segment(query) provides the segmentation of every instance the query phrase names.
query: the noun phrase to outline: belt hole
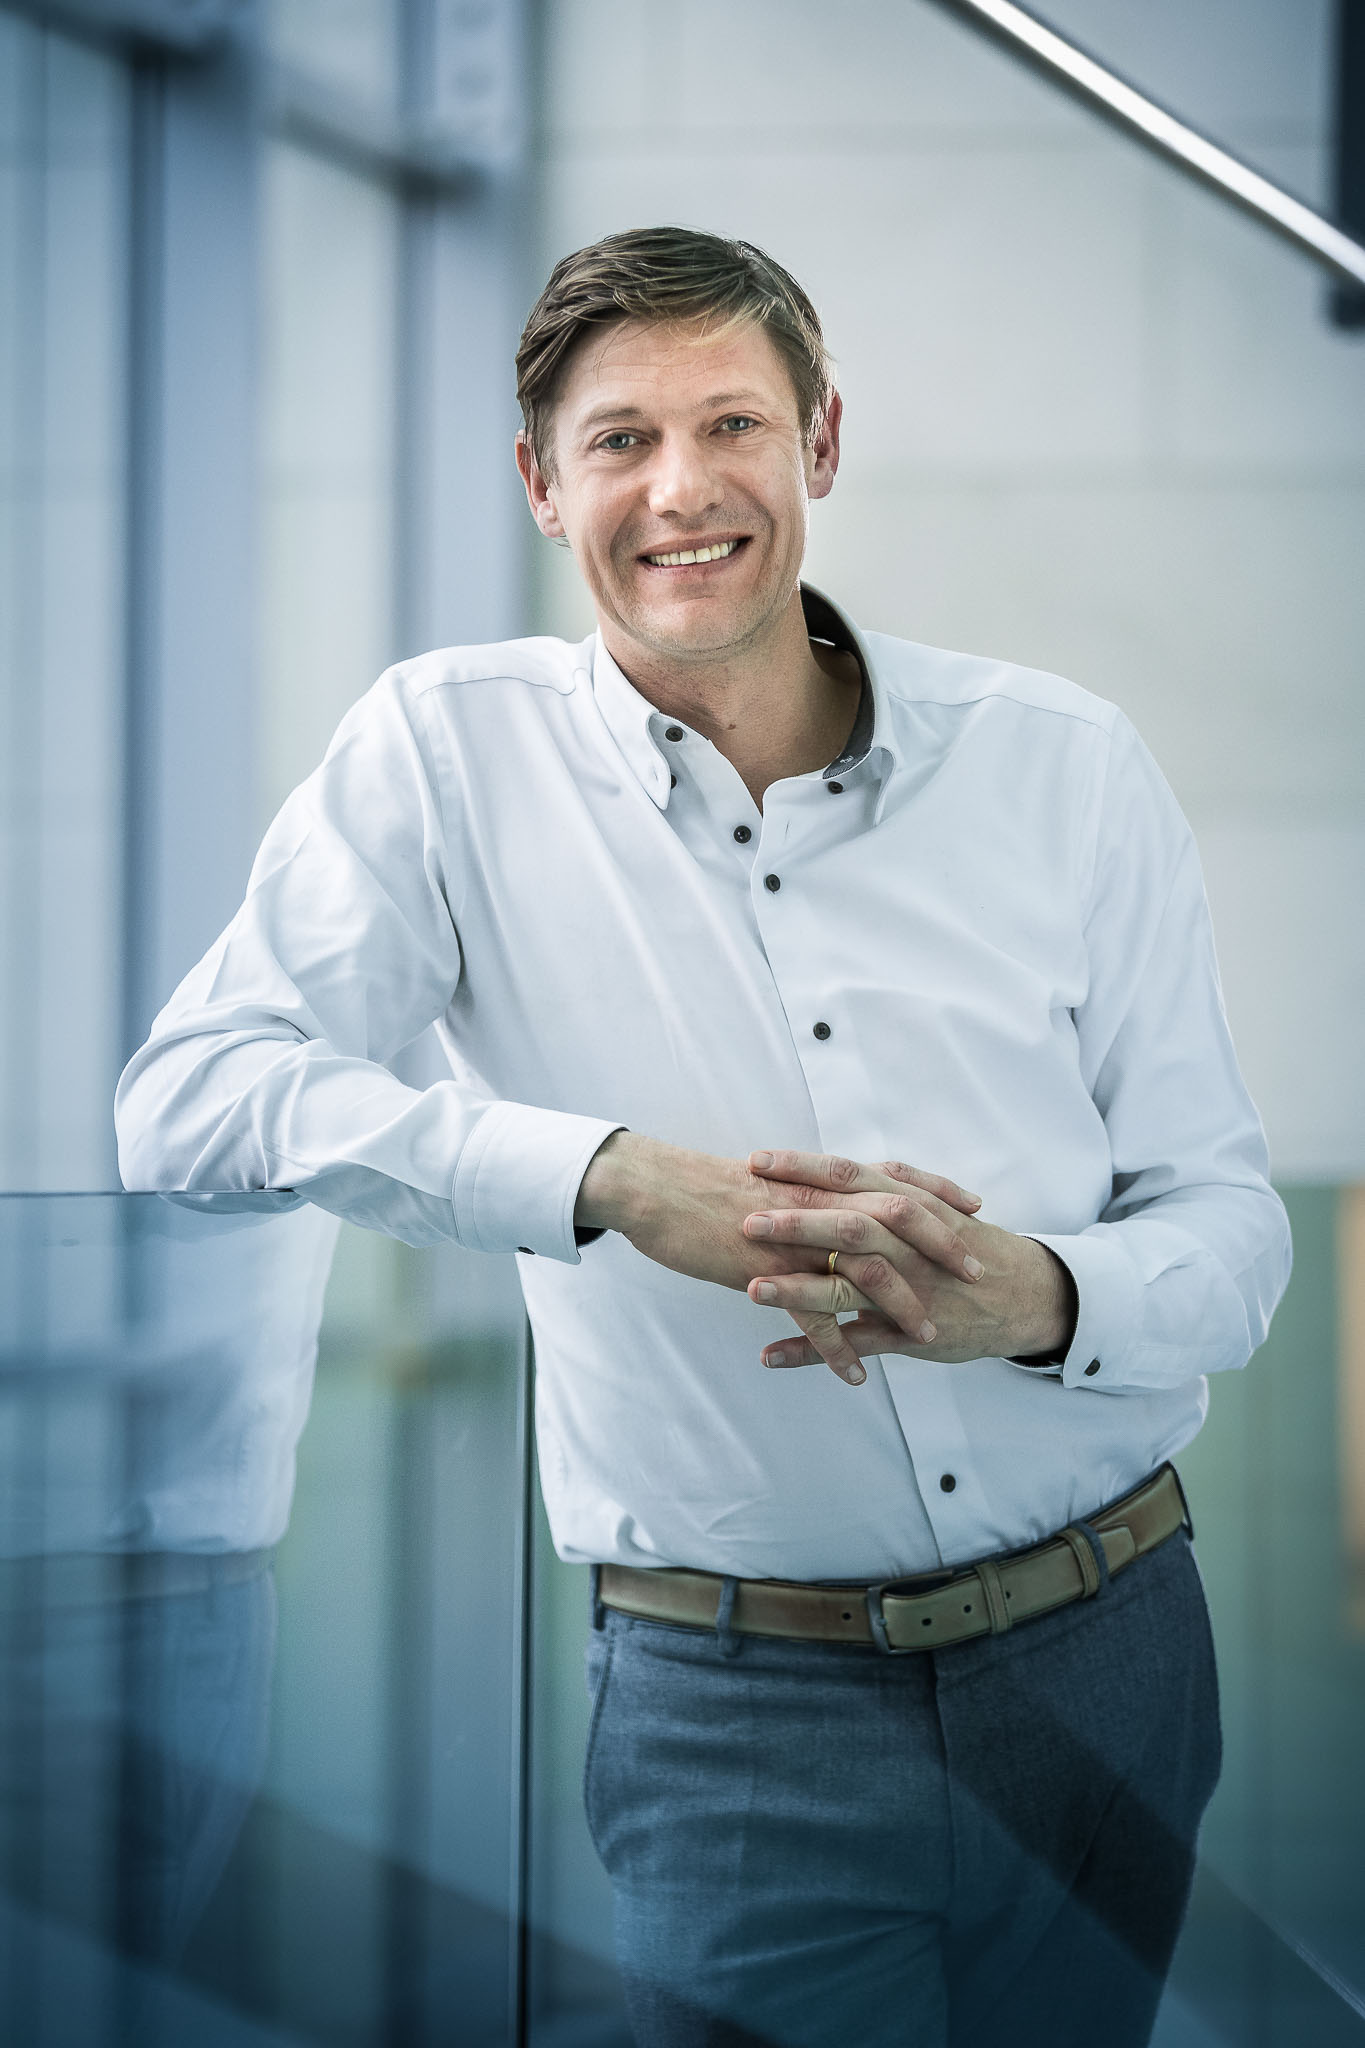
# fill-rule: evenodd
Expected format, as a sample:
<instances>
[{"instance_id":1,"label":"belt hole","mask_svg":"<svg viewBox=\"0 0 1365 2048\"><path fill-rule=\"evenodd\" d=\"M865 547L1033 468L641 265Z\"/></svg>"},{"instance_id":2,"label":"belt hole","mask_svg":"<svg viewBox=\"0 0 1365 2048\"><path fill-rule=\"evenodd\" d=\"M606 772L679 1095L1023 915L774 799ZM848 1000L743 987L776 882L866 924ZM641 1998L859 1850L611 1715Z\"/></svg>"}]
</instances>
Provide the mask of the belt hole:
<instances>
[{"instance_id":1,"label":"belt hole","mask_svg":"<svg viewBox=\"0 0 1365 2048\"><path fill-rule=\"evenodd\" d=\"M932 1617L927 1616L922 1618L921 1626L927 1628L932 1626Z\"/></svg>"},{"instance_id":2,"label":"belt hole","mask_svg":"<svg viewBox=\"0 0 1365 2048\"><path fill-rule=\"evenodd\" d=\"M969 1614L973 1611L971 1602L964 1605L963 1610L964 1614Z\"/></svg>"},{"instance_id":3,"label":"belt hole","mask_svg":"<svg viewBox=\"0 0 1365 2048\"><path fill-rule=\"evenodd\" d=\"M851 1611L845 1610L842 1615L844 1621L850 1621L853 1617Z\"/></svg>"}]
</instances>

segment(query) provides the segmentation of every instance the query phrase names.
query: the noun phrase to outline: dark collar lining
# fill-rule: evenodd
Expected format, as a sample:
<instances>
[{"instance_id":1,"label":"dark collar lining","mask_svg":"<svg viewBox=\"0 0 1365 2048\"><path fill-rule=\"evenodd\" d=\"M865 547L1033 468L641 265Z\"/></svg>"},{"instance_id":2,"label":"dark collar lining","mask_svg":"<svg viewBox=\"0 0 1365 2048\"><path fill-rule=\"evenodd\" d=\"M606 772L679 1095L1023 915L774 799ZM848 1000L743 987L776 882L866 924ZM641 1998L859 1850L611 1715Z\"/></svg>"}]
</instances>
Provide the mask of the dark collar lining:
<instances>
[{"instance_id":1,"label":"dark collar lining","mask_svg":"<svg viewBox=\"0 0 1365 2048\"><path fill-rule=\"evenodd\" d=\"M844 622L830 604L816 593L803 586L800 594L808 635L831 645L838 650L852 654L857 662L861 680L860 699L853 727L843 752L823 770L822 779L829 780L846 773L865 759L871 747L875 721L875 701L863 660Z\"/></svg>"}]
</instances>

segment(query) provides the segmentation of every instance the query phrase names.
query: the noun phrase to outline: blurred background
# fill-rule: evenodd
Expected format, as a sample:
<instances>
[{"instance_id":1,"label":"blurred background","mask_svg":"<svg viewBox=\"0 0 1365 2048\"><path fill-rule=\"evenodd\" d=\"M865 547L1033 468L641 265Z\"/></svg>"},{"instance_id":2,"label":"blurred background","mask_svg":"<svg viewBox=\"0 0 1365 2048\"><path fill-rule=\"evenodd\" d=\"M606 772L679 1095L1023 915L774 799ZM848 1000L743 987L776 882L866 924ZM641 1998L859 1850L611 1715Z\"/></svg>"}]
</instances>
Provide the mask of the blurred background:
<instances>
[{"instance_id":1,"label":"blurred background","mask_svg":"<svg viewBox=\"0 0 1365 2048\"><path fill-rule=\"evenodd\" d=\"M571 559L535 536L511 463L515 337L553 259L613 228L676 220L757 240L802 279L822 313L847 405L839 486L815 511L809 573L867 626L1059 671L1122 705L1153 748L1193 822L1205 863L1231 1021L1296 1231L1297 1274L1270 1341L1246 1374L1215 1386L1209 1425L1183 1460L1222 1660L1227 1761L1160 2038L1167 2046L1365 2041L1365 917L1365 300L932 0L695 0L678 10L599 0L0 0L0 1188L0 1479L32 1509L7 1521L6 1560L66 1556L52 1500L85 1489L84 1550L155 1548L126 1518L127 1459L90 1453L163 1414L168 1357L292 1358L296 1399L272 1441L286 1479L306 1407L317 1306L331 1270L292 1520L277 1552L278 1647L253 1680L269 1734L186 1930L133 1965L111 1872L70 1903L42 1824L1 1860L0 2007L15 2041L622 2043L606 1895L578 1811L587 1586L549 1551L527 1452L530 1373L514 1276L496 1263L271 1219L244 1231L113 1196L112 1084L160 1003L233 912L267 818L319 757L341 714L389 662L432 645L592 629ZM1347 0L1047 0L1052 25L1284 188L1365 235L1365 6ZM242 1273L294 1274L266 1321L243 1321ZM205 1521L175 1539L193 1555L239 1554L245 1540ZM214 1301L224 1339L184 1333L186 1298Z\"/></svg>"}]
</instances>

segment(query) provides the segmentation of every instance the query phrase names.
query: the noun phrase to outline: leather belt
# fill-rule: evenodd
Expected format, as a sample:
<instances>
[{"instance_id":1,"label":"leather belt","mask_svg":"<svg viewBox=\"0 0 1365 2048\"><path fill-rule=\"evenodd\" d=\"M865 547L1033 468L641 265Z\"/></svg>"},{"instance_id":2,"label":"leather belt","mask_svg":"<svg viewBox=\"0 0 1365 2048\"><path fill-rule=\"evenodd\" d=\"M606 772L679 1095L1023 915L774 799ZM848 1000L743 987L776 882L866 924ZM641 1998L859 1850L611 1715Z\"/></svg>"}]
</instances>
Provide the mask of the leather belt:
<instances>
[{"instance_id":1,"label":"leather belt","mask_svg":"<svg viewBox=\"0 0 1365 2048\"><path fill-rule=\"evenodd\" d=\"M739 1634L864 1645L892 1655L934 1649L987 1634L995 1634L1096 1593L1102 1580L1088 1536L1073 1524L1040 1544L963 1568L871 1585L834 1586L775 1580L738 1580L727 1628ZM604 1563L598 1571L597 1597L601 1604L634 1617L704 1629L715 1628L725 1581L720 1575L676 1569L642 1569ZM1184 1527L1193 1531L1176 1468L1167 1463L1142 1485L1088 1517L1113 1577Z\"/></svg>"}]
</instances>

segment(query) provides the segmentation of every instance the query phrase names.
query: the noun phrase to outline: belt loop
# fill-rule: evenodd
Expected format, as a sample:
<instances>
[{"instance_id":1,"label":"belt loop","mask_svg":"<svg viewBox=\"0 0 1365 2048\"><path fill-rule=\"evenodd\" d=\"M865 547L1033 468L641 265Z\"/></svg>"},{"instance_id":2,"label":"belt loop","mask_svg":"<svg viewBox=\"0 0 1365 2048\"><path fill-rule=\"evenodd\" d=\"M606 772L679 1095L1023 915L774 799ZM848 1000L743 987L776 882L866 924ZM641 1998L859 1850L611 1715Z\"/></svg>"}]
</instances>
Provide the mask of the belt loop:
<instances>
[{"instance_id":1,"label":"belt loop","mask_svg":"<svg viewBox=\"0 0 1365 2048\"><path fill-rule=\"evenodd\" d=\"M984 1559L976 1562L974 1568L983 1592L993 1635L1008 1632L1012 1622L1002 1584L998 1566L992 1560Z\"/></svg>"},{"instance_id":2,"label":"belt loop","mask_svg":"<svg viewBox=\"0 0 1365 2048\"><path fill-rule=\"evenodd\" d=\"M1060 1534L1073 1552L1082 1577L1082 1599L1094 1598L1108 1582L1110 1575L1107 1555L1096 1531L1089 1522L1080 1522L1064 1527Z\"/></svg>"},{"instance_id":3,"label":"belt loop","mask_svg":"<svg viewBox=\"0 0 1365 2048\"><path fill-rule=\"evenodd\" d=\"M591 1626L594 1631L600 1632L605 1627L605 1607L600 1595L601 1564L594 1563L590 1569Z\"/></svg>"},{"instance_id":4,"label":"belt loop","mask_svg":"<svg viewBox=\"0 0 1365 2048\"><path fill-rule=\"evenodd\" d=\"M731 1626L733 1611L739 1582L736 1577L725 1575L722 1580L715 1621L715 1626L722 1655L730 1659L739 1653L741 1646L740 1639Z\"/></svg>"}]
</instances>

